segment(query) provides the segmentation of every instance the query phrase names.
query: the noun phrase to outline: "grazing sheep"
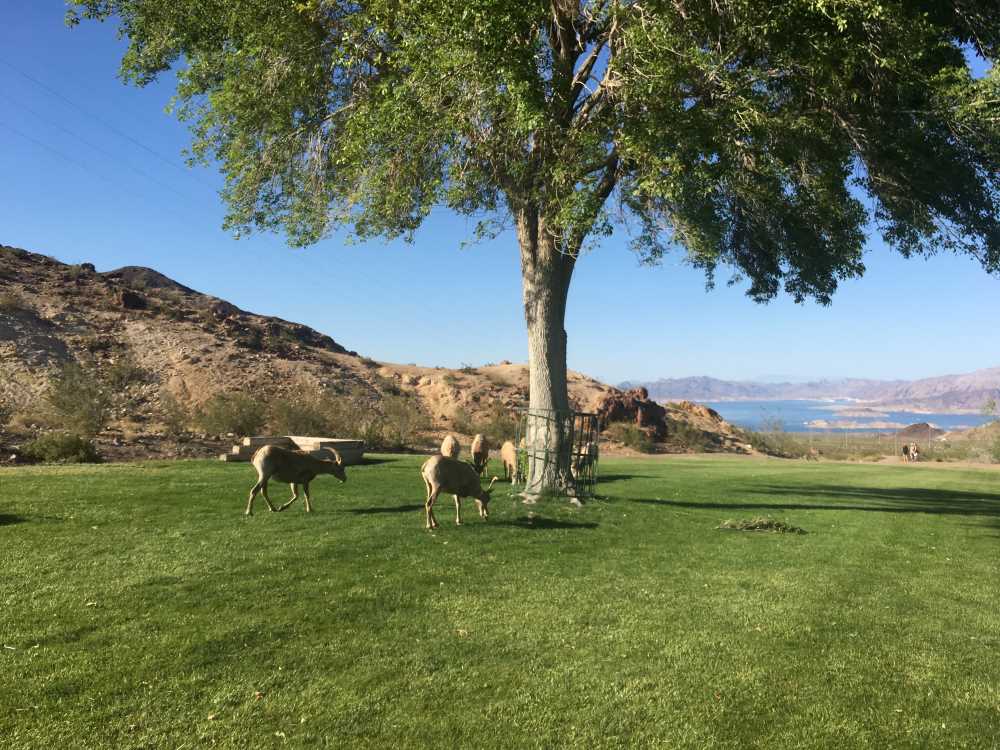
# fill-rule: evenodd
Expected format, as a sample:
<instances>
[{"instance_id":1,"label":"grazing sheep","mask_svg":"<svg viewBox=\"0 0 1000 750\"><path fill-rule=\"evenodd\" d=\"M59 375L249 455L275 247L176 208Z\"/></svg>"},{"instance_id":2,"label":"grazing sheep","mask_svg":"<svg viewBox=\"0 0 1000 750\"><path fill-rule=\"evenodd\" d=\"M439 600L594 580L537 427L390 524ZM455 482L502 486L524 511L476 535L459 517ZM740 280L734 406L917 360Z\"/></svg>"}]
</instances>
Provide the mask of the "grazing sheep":
<instances>
[{"instance_id":1,"label":"grazing sheep","mask_svg":"<svg viewBox=\"0 0 1000 750\"><path fill-rule=\"evenodd\" d=\"M498 479L494 476L487 490L482 489L479 476L470 464L442 455L437 455L428 459L421 467L421 474L426 485L427 495L425 502L426 529L434 529L438 527L433 511L433 504L441 492L454 495L456 511L456 524L461 525L461 516L460 503L461 497L471 497L475 499L481 518L488 519L488 505L493 484Z\"/></svg>"},{"instance_id":2,"label":"grazing sheep","mask_svg":"<svg viewBox=\"0 0 1000 750\"><path fill-rule=\"evenodd\" d=\"M501 448L500 453L504 468L505 479L513 483L518 481L519 477L517 461L517 451L512 441L505 441Z\"/></svg>"},{"instance_id":3,"label":"grazing sheep","mask_svg":"<svg viewBox=\"0 0 1000 750\"><path fill-rule=\"evenodd\" d=\"M588 442L583 445L579 454L575 456L571 466L571 472L575 479L587 468L595 464L598 457L598 446L592 442Z\"/></svg>"},{"instance_id":4,"label":"grazing sheep","mask_svg":"<svg viewBox=\"0 0 1000 750\"><path fill-rule=\"evenodd\" d=\"M488 468L489 446L487 439L482 434L476 434L471 446L471 451L473 464L480 476L484 474Z\"/></svg>"},{"instance_id":5,"label":"grazing sheep","mask_svg":"<svg viewBox=\"0 0 1000 750\"><path fill-rule=\"evenodd\" d=\"M324 459L273 445L261 447L254 455L251 462L258 472L258 481L252 489L246 508L245 515L252 515L253 502L257 494L262 494L270 511L282 511L291 505L298 497L296 485L301 485L305 494L305 511L312 512L309 484L318 474L332 474L342 482L346 482L346 476L341 457L336 451L328 450L332 459ZM291 499L276 509L268 497L267 487L268 481L273 477L290 484L292 491Z\"/></svg>"},{"instance_id":6,"label":"grazing sheep","mask_svg":"<svg viewBox=\"0 0 1000 750\"><path fill-rule=\"evenodd\" d=\"M440 450L440 454L447 457L457 459L461 451L460 445L457 439L453 435L449 434L443 439Z\"/></svg>"}]
</instances>

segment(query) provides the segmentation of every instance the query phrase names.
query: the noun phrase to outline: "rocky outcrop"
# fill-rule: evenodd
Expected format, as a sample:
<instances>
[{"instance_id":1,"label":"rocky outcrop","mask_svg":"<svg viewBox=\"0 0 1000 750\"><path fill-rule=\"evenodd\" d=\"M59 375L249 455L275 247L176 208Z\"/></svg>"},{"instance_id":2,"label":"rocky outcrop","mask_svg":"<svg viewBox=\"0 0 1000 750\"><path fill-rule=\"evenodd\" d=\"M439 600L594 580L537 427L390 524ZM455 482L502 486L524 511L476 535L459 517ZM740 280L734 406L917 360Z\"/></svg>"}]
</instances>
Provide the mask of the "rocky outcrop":
<instances>
[{"instance_id":1,"label":"rocky outcrop","mask_svg":"<svg viewBox=\"0 0 1000 750\"><path fill-rule=\"evenodd\" d=\"M667 410L661 405L649 399L647 390L641 387L624 391L614 391L608 394L600 404L597 411L603 425L618 422L631 422L642 428L655 440L661 440L666 436L667 428L666 420Z\"/></svg>"},{"instance_id":2,"label":"rocky outcrop","mask_svg":"<svg viewBox=\"0 0 1000 750\"><path fill-rule=\"evenodd\" d=\"M684 451L693 449L748 452L747 441L740 431L727 422L711 408L688 401L674 402L663 404L650 400L648 392L643 386L624 391L613 389L599 402L597 409L604 430L616 423L627 423L637 425L651 440L662 444L663 449Z\"/></svg>"}]
</instances>

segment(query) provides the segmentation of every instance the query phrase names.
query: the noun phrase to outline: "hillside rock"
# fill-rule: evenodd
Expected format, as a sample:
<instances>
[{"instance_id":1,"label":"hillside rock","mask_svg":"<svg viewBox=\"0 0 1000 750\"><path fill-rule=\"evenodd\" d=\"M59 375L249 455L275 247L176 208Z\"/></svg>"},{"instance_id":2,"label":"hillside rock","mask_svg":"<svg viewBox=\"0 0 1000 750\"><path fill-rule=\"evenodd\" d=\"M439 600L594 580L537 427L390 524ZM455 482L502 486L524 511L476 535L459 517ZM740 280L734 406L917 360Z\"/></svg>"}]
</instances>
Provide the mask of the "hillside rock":
<instances>
[{"instance_id":1,"label":"hillside rock","mask_svg":"<svg viewBox=\"0 0 1000 750\"><path fill-rule=\"evenodd\" d=\"M438 431L461 431L457 428L511 415L528 404L529 367L506 360L473 368L451 369L376 362L344 347L330 336L301 324L248 312L227 301L201 293L149 268L131 266L98 273L92 264L71 265L20 249L0 245L0 290L5 296L0 312L0 373L21 390L22 402L39 402L50 376L67 361L83 362L103 379L119 377L131 367L137 372L115 388L116 405L110 425L97 439L101 454L113 457L208 455L220 451L219 441L186 437L183 445L161 439L168 416L163 403L173 401L196 412L214 394L243 392L265 405L303 393L323 393L371 409L399 394L414 399ZM603 418L632 420L658 437L668 435L670 424L702 424L708 431L717 427L695 411L655 404L643 390L626 394L581 373L567 372L570 401L575 410L594 412L605 402ZM727 442L721 431L716 442Z\"/></svg>"}]
</instances>

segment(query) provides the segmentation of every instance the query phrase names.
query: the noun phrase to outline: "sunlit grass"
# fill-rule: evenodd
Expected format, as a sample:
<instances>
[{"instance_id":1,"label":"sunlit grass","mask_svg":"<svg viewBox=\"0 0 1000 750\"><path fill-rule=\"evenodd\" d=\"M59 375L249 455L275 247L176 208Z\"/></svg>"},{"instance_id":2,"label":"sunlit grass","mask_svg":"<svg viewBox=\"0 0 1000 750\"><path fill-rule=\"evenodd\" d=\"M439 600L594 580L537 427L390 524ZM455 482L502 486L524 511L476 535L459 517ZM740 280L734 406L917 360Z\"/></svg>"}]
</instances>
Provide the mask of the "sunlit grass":
<instances>
[{"instance_id":1,"label":"sunlit grass","mask_svg":"<svg viewBox=\"0 0 1000 750\"><path fill-rule=\"evenodd\" d=\"M468 505L461 528L453 525L453 504L441 497L438 533L423 531L421 457L381 456L378 463L351 468L347 485L323 476L312 486L316 512L240 515L254 477L249 466L198 462L0 469L0 748L315 747L894 747L990 748L1000 739L1000 471L749 460L725 457L603 461L600 499L577 511L563 504L519 505L498 485L487 523ZM720 522L763 516L806 529L803 535L719 530ZM286 489L271 485L276 501Z\"/></svg>"}]
</instances>

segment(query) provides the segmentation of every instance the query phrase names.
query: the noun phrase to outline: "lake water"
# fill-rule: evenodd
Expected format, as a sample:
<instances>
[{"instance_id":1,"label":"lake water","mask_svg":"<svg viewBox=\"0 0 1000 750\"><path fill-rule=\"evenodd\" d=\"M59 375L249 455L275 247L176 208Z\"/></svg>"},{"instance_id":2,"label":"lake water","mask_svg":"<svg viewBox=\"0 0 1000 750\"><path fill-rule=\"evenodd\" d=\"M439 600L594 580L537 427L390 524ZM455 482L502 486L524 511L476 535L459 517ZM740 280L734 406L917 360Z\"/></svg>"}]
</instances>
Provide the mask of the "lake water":
<instances>
[{"instance_id":1,"label":"lake water","mask_svg":"<svg viewBox=\"0 0 1000 750\"><path fill-rule=\"evenodd\" d=\"M848 401L779 400L775 401L745 401L701 402L715 410L726 420L738 426L752 430L773 429L774 422L780 422L784 430L790 432L878 432L889 433L911 424L926 422L945 431L974 427L989 422L992 418L977 414L948 414L887 411Z\"/></svg>"}]
</instances>

